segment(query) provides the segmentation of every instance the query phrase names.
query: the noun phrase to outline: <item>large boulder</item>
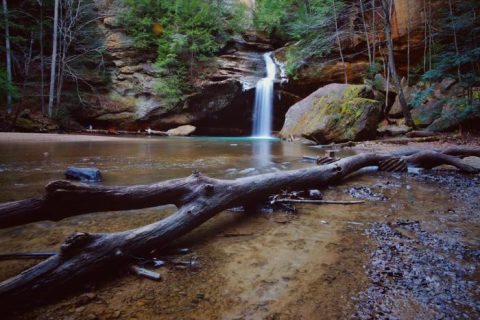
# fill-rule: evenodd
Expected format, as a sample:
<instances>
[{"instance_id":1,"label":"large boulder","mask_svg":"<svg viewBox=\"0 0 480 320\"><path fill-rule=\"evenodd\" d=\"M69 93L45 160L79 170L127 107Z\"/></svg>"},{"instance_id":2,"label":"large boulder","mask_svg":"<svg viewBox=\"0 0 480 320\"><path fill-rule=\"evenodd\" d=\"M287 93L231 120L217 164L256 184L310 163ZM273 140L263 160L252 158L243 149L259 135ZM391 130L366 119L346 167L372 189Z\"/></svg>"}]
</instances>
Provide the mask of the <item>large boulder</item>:
<instances>
[{"instance_id":1,"label":"large boulder","mask_svg":"<svg viewBox=\"0 0 480 320\"><path fill-rule=\"evenodd\" d=\"M292 106L287 112L285 122L280 134L281 137L286 138L303 136L320 143L338 142L370 139L376 137L376 130L381 112L381 103L374 99L374 95L371 87L364 85L353 85L339 84L333 83L319 89L304 99Z\"/></svg>"},{"instance_id":2,"label":"large boulder","mask_svg":"<svg viewBox=\"0 0 480 320\"><path fill-rule=\"evenodd\" d=\"M176 128L168 130L167 133L168 135L173 136L188 136L192 134L196 129L196 127L191 125L183 125Z\"/></svg>"},{"instance_id":3,"label":"large boulder","mask_svg":"<svg viewBox=\"0 0 480 320\"><path fill-rule=\"evenodd\" d=\"M480 103L472 103L468 105L466 104L445 104L441 112L441 115L428 126L426 130L434 132L439 132L455 130L456 129L463 125L472 125L477 128L480 121Z\"/></svg>"},{"instance_id":4,"label":"large boulder","mask_svg":"<svg viewBox=\"0 0 480 320\"><path fill-rule=\"evenodd\" d=\"M444 102L436 100L431 100L424 104L417 107L412 110L412 118L416 126L423 128L428 126L438 118L441 116L442 111Z\"/></svg>"}]
</instances>

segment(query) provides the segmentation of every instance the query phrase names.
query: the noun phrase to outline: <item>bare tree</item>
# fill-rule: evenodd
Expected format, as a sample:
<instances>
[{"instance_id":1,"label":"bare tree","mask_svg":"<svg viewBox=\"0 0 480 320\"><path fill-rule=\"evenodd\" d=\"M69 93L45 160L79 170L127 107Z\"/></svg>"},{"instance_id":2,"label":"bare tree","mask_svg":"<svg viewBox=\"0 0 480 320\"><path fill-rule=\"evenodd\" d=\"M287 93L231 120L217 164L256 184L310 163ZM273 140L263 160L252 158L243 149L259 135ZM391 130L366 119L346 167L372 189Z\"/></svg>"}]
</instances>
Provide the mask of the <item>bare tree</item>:
<instances>
[{"instance_id":1,"label":"bare tree","mask_svg":"<svg viewBox=\"0 0 480 320\"><path fill-rule=\"evenodd\" d=\"M3 5L3 9L5 28L5 36L6 58L6 64L7 80L8 84L12 84L12 70L11 53L10 36L9 29L8 8L6 0L3 0L2 5ZM12 111L12 98L11 94L8 89L7 92L7 113L11 113Z\"/></svg>"},{"instance_id":2,"label":"bare tree","mask_svg":"<svg viewBox=\"0 0 480 320\"><path fill-rule=\"evenodd\" d=\"M407 86L409 86L410 82L410 42L411 24L410 5L410 0L407 0Z\"/></svg>"},{"instance_id":3,"label":"bare tree","mask_svg":"<svg viewBox=\"0 0 480 320\"><path fill-rule=\"evenodd\" d=\"M376 51L376 5L375 0L372 0L372 13L371 11L372 18L371 16L372 22L372 35L373 33L372 42L372 57L375 63Z\"/></svg>"},{"instance_id":4,"label":"bare tree","mask_svg":"<svg viewBox=\"0 0 480 320\"><path fill-rule=\"evenodd\" d=\"M335 0L332 0L334 17L336 38L339 50L339 52L343 66L344 71L344 75L345 83L348 84L348 80L346 66L344 59L339 33L338 24L337 14L336 9L336 5Z\"/></svg>"},{"instance_id":5,"label":"bare tree","mask_svg":"<svg viewBox=\"0 0 480 320\"><path fill-rule=\"evenodd\" d=\"M369 64L372 65L372 61L373 63L370 47L370 43L369 36L367 28L367 26L365 18L364 9L363 0L359 0L362 19L365 36L366 40L368 56L369 60Z\"/></svg>"},{"instance_id":6,"label":"bare tree","mask_svg":"<svg viewBox=\"0 0 480 320\"><path fill-rule=\"evenodd\" d=\"M57 61L57 40L58 22L59 4L59 0L55 0L54 9L53 37L52 52L51 64L50 87L49 95L48 114L51 118L53 114L53 108L55 93L56 66Z\"/></svg>"},{"instance_id":7,"label":"bare tree","mask_svg":"<svg viewBox=\"0 0 480 320\"><path fill-rule=\"evenodd\" d=\"M398 94L399 100L406 123L409 127L414 127L414 125L409 108L404 95L396 69L394 56L393 51L393 44L391 30L391 19L393 7L393 0L382 0L381 5L384 17L384 24L385 38L387 47L388 55L388 65L391 77L394 85L397 90Z\"/></svg>"},{"instance_id":8,"label":"bare tree","mask_svg":"<svg viewBox=\"0 0 480 320\"><path fill-rule=\"evenodd\" d=\"M41 102L42 113L45 114L48 112L45 110L44 91L44 38L44 28L43 30L44 25L43 12L44 14L43 0L37 0L38 3L40 7L40 19L39 23L40 27L39 37L40 51L40 70L41 82L40 84L41 90L40 94Z\"/></svg>"},{"instance_id":9,"label":"bare tree","mask_svg":"<svg viewBox=\"0 0 480 320\"><path fill-rule=\"evenodd\" d=\"M456 29L453 12L453 8L452 1L450 0L448 0L449 10L451 22L452 29L453 33L454 43L457 61L459 57L460 56L458 47L457 34ZM458 80L461 81L461 76L460 65L457 64L457 68Z\"/></svg>"}]
</instances>

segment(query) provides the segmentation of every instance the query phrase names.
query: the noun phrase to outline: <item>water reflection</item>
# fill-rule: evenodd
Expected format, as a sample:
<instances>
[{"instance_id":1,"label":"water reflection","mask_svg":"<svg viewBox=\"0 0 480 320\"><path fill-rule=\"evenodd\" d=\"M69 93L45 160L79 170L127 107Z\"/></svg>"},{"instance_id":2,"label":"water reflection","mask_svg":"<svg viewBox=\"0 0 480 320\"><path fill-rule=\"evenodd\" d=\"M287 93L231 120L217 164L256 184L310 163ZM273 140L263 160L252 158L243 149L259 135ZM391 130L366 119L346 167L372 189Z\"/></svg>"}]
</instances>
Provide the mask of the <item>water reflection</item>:
<instances>
[{"instance_id":1,"label":"water reflection","mask_svg":"<svg viewBox=\"0 0 480 320\"><path fill-rule=\"evenodd\" d=\"M315 150L301 144L284 142L276 139L266 139L209 137L181 138L170 137L150 139L141 138L124 141L65 142L25 143L0 142L0 202L18 200L26 197L39 196L44 193L44 186L50 181L64 178L63 172L68 166L95 167L101 170L104 178L102 185L126 185L145 184L187 176L194 170L198 170L207 176L230 179L243 176L297 168L311 165L300 161L302 154L315 154Z\"/></svg>"},{"instance_id":2,"label":"water reflection","mask_svg":"<svg viewBox=\"0 0 480 320\"><path fill-rule=\"evenodd\" d=\"M252 141L252 154L254 163L254 167L259 169L269 167L272 163L271 149L271 145L272 141L267 139L260 139Z\"/></svg>"}]
</instances>

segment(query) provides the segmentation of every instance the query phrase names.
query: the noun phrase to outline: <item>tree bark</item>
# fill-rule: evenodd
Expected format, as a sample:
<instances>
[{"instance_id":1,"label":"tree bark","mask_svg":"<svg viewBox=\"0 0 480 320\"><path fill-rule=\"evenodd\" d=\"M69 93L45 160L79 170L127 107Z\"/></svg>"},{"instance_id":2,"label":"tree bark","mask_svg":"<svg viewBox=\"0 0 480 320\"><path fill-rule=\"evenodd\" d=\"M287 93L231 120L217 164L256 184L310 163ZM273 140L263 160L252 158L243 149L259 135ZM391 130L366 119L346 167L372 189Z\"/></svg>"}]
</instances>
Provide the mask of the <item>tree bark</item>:
<instances>
[{"instance_id":1,"label":"tree bark","mask_svg":"<svg viewBox=\"0 0 480 320\"><path fill-rule=\"evenodd\" d=\"M5 30L5 43L6 59L6 63L7 81L10 86L12 85L12 71L11 52L10 35L9 26L8 11L7 0L2 0L4 18ZM12 96L10 92L10 88L7 88L7 113L12 113Z\"/></svg>"},{"instance_id":2,"label":"tree bark","mask_svg":"<svg viewBox=\"0 0 480 320\"><path fill-rule=\"evenodd\" d=\"M50 85L49 94L48 113L49 117L53 117L53 108L55 93L55 85L57 57L57 45L58 37L57 33L58 29L58 18L59 4L59 0L55 0L54 9L54 16L52 48L51 64Z\"/></svg>"},{"instance_id":3,"label":"tree bark","mask_svg":"<svg viewBox=\"0 0 480 320\"><path fill-rule=\"evenodd\" d=\"M367 28L367 26L365 18L364 9L363 0L359 0L362 19L365 36L366 40L368 57L369 59L369 65L371 66L373 62L370 48L370 43L369 36Z\"/></svg>"},{"instance_id":4,"label":"tree bark","mask_svg":"<svg viewBox=\"0 0 480 320\"><path fill-rule=\"evenodd\" d=\"M457 37L457 33L454 20L453 9L452 1L450 0L448 0L449 10L450 17L453 34L455 50L457 59L458 60L460 55L459 52ZM460 65L457 65L457 73L459 82L461 82L461 76Z\"/></svg>"},{"instance_id":5,"label":"tree bark","mask_svg":"<svg viewBox=\"0 0 480 320\"><path fill-rule=\"evenodd\" d=\"M132 257L142 256L154 249L159 250L169 245L176 239L197 227L223 210L238 206L248 206L256 203L274 193L286 188L294 190L324 186L341 180L363 167L378 166L384 161L390 159L391 155L381 154L360 154L338 160L334 163L303 169L266 174L232 180L213 179L195 172L187 178L172 180L145 186L119 187L102 187L68 183L61 181L52 183L47 186L47 195L41 200L30 199L4 205L0 209L2 220L6 217L12 221L12 215L19 206L24 217L22 223L44 219L40 214L51 214L55 211L60 210L55 218L90 212L112 210L124 210L157 206L163 204L175 204L178 209L175 213L157 222L138 228L121 232L92 234L84 233L76 233L67 238L61 247L60 253L5 281L0 284L0 306L5 309L41 302L45 298L62 291L61 289L78 283L102 268L123 265L128 266ZM466 149L458 148L447 150L451 155L434 151L425 151L403 157L407 162L427 167L445 163L452 164L467 172L478 172L478 170L467 165L453 155L480 155L480 149ZM61 206L56 204L56 200L62 202Z\"/></svg>"},{"instance_id":6,"label":"tree bark","mask_svg":"<svg viewBox=\"0 0 480 320\"><path fill-rule=\"evenodd\" d=\"M393 51L393 44L391 32L391 15L393 0L382 0L382 7L384 15L384 28L388 54L388 65L393 83L397 89L399 100L406 123L409 127L415 128L414 122L413 122L409 108L404 95L396 69L394 56Z\"/></svg>"},{"instance_id":7,"label":"tree bark","mask_svg":"<svg viewBox=\"0 0 480 320\"><path fill-rule=\"evenodd\" d=\"M40 47L40 67L41 81L40 83L41 87L41 91L40 93L41 103L42 112L45 116L47 114L47 110L45 109L44 88L45 84L44 77L44 73L45 69L44 64L44 25L43 12L44 14L43 0L38 0L38 1L40 8L40 33L39 37Z\"/></svg>"},{"instance_id":8,"label":"tree bark","mask_svg":"<svg viewBox=\"0 0 480 320\"><path fill-rule=\"evenodd\" d=\"M336 36L337 43L339 50L339 52L343 66L345 84L348 84L348 80L346 66L344 59L341 43L339 35L338 22L337 17L335 0L332 0L334 17Z\"/></svg>"}]
</instances>

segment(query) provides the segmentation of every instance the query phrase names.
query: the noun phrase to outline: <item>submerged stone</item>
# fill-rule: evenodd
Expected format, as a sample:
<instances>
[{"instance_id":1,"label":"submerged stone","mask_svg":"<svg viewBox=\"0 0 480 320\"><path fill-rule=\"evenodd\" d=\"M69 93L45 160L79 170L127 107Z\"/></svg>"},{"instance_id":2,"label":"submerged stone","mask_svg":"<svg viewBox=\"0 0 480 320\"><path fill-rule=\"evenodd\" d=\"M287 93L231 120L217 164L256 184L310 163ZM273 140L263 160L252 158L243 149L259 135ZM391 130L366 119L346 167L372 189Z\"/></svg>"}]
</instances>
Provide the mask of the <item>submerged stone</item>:
<instances>
[{"instance_id":1,"label":"submerged stone","mask_svg":"<svg viewBox=\"0 0 480 320\"><path fill-rule=\"evenodd\" d=\"M65 175L67 179L74 180L76 180L84 182L98 182L102 181L102 178L100 170L96 168L86 168L72 167L68 167L65 171Z\"/></svg>"}]
</instances>

